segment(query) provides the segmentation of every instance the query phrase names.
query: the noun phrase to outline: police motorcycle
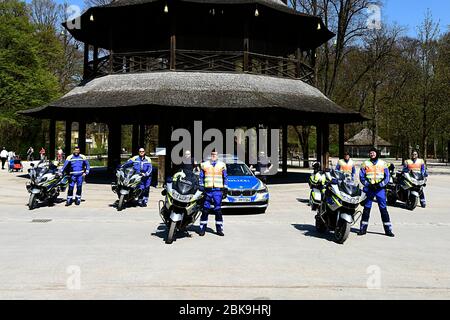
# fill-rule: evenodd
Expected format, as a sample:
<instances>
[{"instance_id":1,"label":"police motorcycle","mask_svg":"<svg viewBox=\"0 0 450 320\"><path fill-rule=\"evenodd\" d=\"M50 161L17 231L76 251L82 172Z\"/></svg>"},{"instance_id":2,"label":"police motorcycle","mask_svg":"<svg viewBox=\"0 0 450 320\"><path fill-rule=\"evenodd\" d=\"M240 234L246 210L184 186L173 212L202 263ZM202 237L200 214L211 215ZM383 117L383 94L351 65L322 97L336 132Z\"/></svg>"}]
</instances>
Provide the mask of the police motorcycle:
<instances>
[{"instance_id":1,"label":"police motorcycle","mask_svg":"<svg viewBox=\"0 0 450 320\"><path fill-rule=\"evenodd\" d=\"M177 231L185 231L188 226L194 223L200 215L204 199L203 192L199 190L198 176L193 173L181 170L165 183L162 193L166 200L159 200L159 209L160 215L168 230L166 240L165 239L166 244L171 244L175 239Z\"/></svg>"},{"instance_id":2,"label":"police motorcycle","mask_svg":"<svg viewBox=\"0 0 450 320\"><path fill-rule=\"evenodd\" d=\"M116 182L113 182L111 186L114 193L116 193L119 199L117 203L117 211L122 211L125 207L127 203L139 201L138 200L143 190L139 188L140 183L142 178L141 174L137 172L133 167L124 167L126 168L121 168L116 171Z\"/></svg>"},{"instance_id":3,"label":"police motorcycle","mask_svg":"<svg viewBox=\"0 0 450 320\"><path fill-rule=\"evenodd\" d=\"M28 171L30 180L26 185L26 188L30 195L28 203L29 210L34 210L37 206L39 201L46 202L51 205L51 204L55 203L60 193L65 191L69 182L68 176L64 174L59 173L56 165L50 162L41 161L36 165L31 162L31 167Z\"/></svg>"},{"instance_id":4,"label":"police motorcycle","mask_svg":"<svg viewBox=\"0 0 450 320\"><path fill-rule=\"evenodd\" d=\"M413 171L405 172L401 171L394 174L395 165L392 165L388 168L391 172L391 180L386 189L387 195L387 202L389 206L394 206L397 201L404 202L408 210L413 211L416 207L419 201L420 195L426 185L427 179L422 173Z\"/></svg>"},{"instance_id":5,"label":"police motorcycle","mask_svg":"<svg viewBox=\"0 0 450 320\"><path fill-rule=\"evenodd\" d=\"M320 163L316 162L313 165L313 172L310 176L308 182L311 190L310 192L309 203L312 211L316 211L321 204L322 200L322 192L324 185L325 178L323 174L320 169Z\"/></svg>"},{"instance_id":6,"label":"police motorcycle","mask_svg":"<svg viewBox=\"0 0 450 320\"><path fill-rule=\"evenodd\" d=\"M323 199L317 211L316 220L316 228L319 233L324 233L328 230L334 231L334 237L336 243L343 244L349 236L351 227L357 220L356 215L361 213L359 206L366 199L366 195L362 192L357 183L353 180L351 176L340 171L328 170L325 173L326 181Z\"/></svg>"}]
</instances>

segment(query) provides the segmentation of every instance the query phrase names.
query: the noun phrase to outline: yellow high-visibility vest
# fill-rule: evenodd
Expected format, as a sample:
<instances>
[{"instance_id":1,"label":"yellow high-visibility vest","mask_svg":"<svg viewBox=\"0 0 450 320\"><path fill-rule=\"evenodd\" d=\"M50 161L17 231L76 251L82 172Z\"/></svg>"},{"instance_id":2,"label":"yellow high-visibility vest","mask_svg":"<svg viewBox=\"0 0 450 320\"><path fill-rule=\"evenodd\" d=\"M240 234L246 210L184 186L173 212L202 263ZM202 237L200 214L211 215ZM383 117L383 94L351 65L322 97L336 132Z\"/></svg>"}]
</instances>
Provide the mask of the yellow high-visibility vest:
<instances>
[{"instance_id":1,"label":"yellow high-visibility vest","mask_svg":"<svg viewBox=\"0 0 450 320\"><path fill-rule=\"evenodd\" d=\"M418 172L420 173L421 171L422 166L424 163L425 162L421 159L417 159L416 162L412 162L414 161L410 159L408 160L406 160L406 164L409 171Z\"/></svg>"},{"instance_id":2,"label":"yellow high-visibility vest","mask_svg":"<svg viewBox=\"0 0 450 320\"><path fill-rule=\"evenodd\" d=\"M204 187L207 188L224 188L223 173L224 170L226 170L226 165L225 163L221 161L217 161L215 166L212 165L210 161L206 161L201 164L201 168L204 172Z\"/></svg>"},{"instance_id":3,"label":"yellow high-visibility vest","mask_svg":"<svg viewBox=\"0 0 450 320\"><path fill-rule=\"evenodd\" d=\"M354 163L352 159L349 159L348 164L344 159L340 159L338 162L340 168L340 172L341 171L345 173L352 174L352 170L354 166Z\"/></svg>"},{"instance_id":4,"label":"yellow high-visibility vest","mask_svg":"<svg viewBox=\"0 0 450 320\"><path fill-rule=\"evenodd\" d=\"M378 160L377 164L373 164L372 161L368 160L364 162L362 166L365 170L366 176L366 178L370 184L375 184L379 183L383 181L385 176L385 171L386 165L384 161L380 160Z\"/></svg>"}]
</instances>

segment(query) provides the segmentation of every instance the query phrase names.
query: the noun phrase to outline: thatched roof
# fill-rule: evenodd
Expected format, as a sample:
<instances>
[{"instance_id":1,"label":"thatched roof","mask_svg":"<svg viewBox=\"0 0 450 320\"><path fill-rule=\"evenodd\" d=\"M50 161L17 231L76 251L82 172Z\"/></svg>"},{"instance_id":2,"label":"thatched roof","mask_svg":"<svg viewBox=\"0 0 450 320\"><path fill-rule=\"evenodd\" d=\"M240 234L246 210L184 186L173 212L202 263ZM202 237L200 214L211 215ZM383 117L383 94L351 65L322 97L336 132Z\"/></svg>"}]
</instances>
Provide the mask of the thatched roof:
<instances>
[{"instance_id":1,"label":"thatched roof","mask_svg":"<svg viewBox=\"0 0 450 320\"><path fill-rule=\"evenodd\" d=\"M178 0L183 2L200 3L221 5L232 4L257 4L264 5L268 7L282 11L291 13L296 14L301 14L291 8L290 8L284 3L280 0ZM160 0L116 0L108 4L101 7L115 7L135 5L154 2L158 1Z\"/></svg>"},{"instance_id":2,"label":"thatched roof","mask_svg":"<svg viewBox=\"0 0 450 320\"><path fill-rule=\"evenodd\" d=\"M346 146L371 146L373 145L372 140L373 133L371 129L365 128L360 132L346 142L345 143ZM386 147L391 146L393 145L380 137L378 135L376 138L376 144L379 146Z\"/></svg>"},{"instance_id":3,"label":"thatched roof","mask_svg":"<svg viewBox=\"0 0 450 320\"><path fill-rule=\"evenodd\" d=\"M58 100L45 107L21 112L29 115L36 116L48 109L53 109L52 113L62 109L92 109L143 106L147 108L162 106L167 110L171 108L198 108L209 110L247 109L270 110L284 109L288 111L301 112L311 118L316 116L319 121L322 114L330 117L339 116L342 122L349 122L364 121L363 117L358 113L342 108L329 99L317 89L300 80L295 80L259 75L233 73L181 72L166 71L132 74L128 73L104 76L93 80L84 85L80 85Z\"/></svg>"}]
</instances>

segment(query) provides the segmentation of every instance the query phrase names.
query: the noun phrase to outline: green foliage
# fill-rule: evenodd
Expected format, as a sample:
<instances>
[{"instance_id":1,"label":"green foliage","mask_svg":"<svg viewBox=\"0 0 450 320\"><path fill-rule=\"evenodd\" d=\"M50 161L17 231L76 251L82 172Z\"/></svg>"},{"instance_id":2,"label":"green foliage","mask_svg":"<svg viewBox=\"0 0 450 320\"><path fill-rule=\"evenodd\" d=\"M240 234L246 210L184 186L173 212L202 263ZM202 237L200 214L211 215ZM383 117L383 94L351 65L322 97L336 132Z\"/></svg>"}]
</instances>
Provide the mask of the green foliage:
<instances>
[{"instance_id":1,"label":"green foliage","mask_svg":"<svg viewBox=\"0 0 450 320\"><path fill-rule=\"evenodd\" d=\"M59 96L59 86L56 78L49 68L48 61L53 60L52 56L43 54L43 52L54 52L55 56L59 53L57 41L41 41L44 37L49 38L49 34L45 35L38 32L30 22L26 4L16 0L6 0L0 2L0 128L1 132L0 143L10 149L23 153L30 144L44 144L42 132L42 121L30 119L16 115L16 111L42 106Z\"/></svg>"}]
</instances>

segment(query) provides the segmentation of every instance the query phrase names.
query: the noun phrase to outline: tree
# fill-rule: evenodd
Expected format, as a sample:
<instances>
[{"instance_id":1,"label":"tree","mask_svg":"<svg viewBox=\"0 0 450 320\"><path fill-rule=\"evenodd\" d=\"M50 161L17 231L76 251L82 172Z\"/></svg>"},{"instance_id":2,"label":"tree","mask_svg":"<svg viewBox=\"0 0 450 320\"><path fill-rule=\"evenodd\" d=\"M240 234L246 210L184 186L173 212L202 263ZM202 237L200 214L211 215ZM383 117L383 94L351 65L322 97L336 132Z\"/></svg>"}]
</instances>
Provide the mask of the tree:
<instances>
[{"instance_id":1,"label":"tree","mask_svg":"<svg viewBox=\"0 0 450 320\"><path fill-rule=\"evenodd\" d=\"M16 115L17 111L44 105L59 95L58 84L55 77L47 68L40 54L42 47L35 36L36 30L30 22L30 16L25 4L17 0L5 0L0 2L0 115L0 127L3 133L0 138L0 143L8 146L17 152L26 148L25 143L29 144L31 142L43 144L42 136L35 133L42 131L42 121L26 119Z\"/></svg>"}]
</instances>

